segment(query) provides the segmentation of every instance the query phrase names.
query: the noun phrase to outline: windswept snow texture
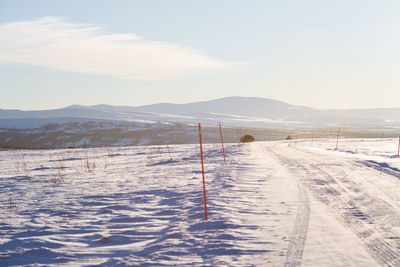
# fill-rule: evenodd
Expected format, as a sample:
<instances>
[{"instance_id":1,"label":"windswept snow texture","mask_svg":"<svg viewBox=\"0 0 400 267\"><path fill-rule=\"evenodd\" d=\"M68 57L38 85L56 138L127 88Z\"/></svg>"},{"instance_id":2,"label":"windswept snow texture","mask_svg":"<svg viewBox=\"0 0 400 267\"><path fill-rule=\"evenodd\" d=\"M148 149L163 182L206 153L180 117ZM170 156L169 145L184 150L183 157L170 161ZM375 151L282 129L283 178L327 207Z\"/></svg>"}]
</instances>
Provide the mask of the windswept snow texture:
<instances>
[{"instance_id":1,"label":"windswept snow texture","mask_svg":"<svg viewBox=\"0 0 400 267\"><path fill-rule=\"evenodd\" d=\"M167 147L136 147L78 150L18 151L0 151L0 185L2 209L0 215L0 266L38 264L92 265L101 264L105 266L146 264L153 265L190 264L223 265L227 264L279 262L283 263L287 246L285 221L292 221L293 210L283 199L277 202L271 198L269 188L279 181L269 178L268 169L258 163L257 155L252 155L248 149L239 153L237 145L227 144L226 151L229 160L224 164L220 145L205 145L204 149L209 213L209 222L204 222L204 213L199 146L195 145L169 146L169 154ZM292 197L288 194L288 204Z\"/></svg>"},{"instance_id":2,"label":"windswept snow texture","mask_svg":"<svg viewBox=\"0 0 400 267\"><path fill-rule=\"evenodd\" d=\"M259 142L241 145L240 152L237 144L226 144L227 164L224 163L220 144L204 145L207 197L209 221L205 223L199 145L152 146L62 150L0 151L0 266L64 265L73 266L190 265L203 266L355 266L400 265L400 161L397 157L397 139L341 139L335 151L336 139L296 140L280 142Z\"/></svg>"}]
</instances>

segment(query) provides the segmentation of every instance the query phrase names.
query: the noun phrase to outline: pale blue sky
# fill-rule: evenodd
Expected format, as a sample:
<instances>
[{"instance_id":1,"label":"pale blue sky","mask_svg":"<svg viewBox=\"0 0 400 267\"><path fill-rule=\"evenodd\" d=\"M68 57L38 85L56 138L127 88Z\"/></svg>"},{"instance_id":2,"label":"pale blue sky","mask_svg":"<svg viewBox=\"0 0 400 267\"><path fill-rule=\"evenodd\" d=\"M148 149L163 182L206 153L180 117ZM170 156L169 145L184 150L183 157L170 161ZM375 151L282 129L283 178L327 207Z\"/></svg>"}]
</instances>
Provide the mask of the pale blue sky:
<instances>
[{"instance_id":1,"label":"pale blue sky","mask_svg":"<svg viewBox=\"0 0 400 267\"><path fill-rule=\"evenodd\" d=\"M345 108L400 107L400 8L400 1L265 1L235 1L231 0L203 1L173 1L163 0L123 1L79 0L59 1L55 0L41 1L0 0L0 92L0 108L33 109L57 108L73 104L92 105L96 104L139 105L161 102L183 103L236 95L264 97L317 108Z\"/></svg>"}]
</instances>

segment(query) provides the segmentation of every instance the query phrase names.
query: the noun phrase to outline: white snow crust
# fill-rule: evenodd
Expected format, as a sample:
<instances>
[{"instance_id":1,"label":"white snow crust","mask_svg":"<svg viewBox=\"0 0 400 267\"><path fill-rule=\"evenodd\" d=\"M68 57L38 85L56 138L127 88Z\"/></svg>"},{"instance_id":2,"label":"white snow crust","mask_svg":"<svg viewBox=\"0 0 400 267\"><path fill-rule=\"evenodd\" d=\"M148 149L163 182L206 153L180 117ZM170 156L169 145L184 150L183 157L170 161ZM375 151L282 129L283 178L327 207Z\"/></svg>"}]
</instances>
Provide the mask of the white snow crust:
<instances>
[{"instance_id":1,"label":"white snow crust","mask_svg":"<svg viewBox=\"0 0 400 267\"><path fill-rule=\"evenodd\" d=\"M0 151L0 266L93 266L169 266L173 265L216 266L357 266L400 266L400 160L397 156L398 139L340 139L337 151L335 139L277 141L241 144L240 152L237 144L225 144L227 160L224 164L220 143L204 145L205 174L209 220L205 222L199 145L146 146L55 150L24 150Z\"/></svg>"}]
</instances>

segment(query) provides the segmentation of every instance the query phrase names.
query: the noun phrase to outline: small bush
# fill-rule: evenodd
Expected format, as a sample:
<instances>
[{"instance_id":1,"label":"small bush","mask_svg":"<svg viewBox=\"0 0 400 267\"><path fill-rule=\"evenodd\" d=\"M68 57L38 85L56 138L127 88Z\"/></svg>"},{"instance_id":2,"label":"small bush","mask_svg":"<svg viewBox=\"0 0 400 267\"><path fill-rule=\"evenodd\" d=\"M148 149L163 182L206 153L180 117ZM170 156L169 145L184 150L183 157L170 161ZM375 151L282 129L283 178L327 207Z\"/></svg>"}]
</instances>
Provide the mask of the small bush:
<instances>
[{"instance_id":1,"label":"small bush","mask_svg":"<svg viewBox=\"0 0 400 267\"><path fill-rule=\"evenodd\" d=\"M291 136L287 136L286 139L287 140L292 140L292 137Z\"/></svg>"},{"instance_id":2,"label":"small bush","mask_svg":"<svg viewBox=\"0 0 400 267\"><path fill-rule=\"evenodd\" d=\"M249 135L243 135L245 136L241 137L240 141L244 143L245 142L251 142L255 141L255 138L253 136Z\"/></svg>"}]
</instances>

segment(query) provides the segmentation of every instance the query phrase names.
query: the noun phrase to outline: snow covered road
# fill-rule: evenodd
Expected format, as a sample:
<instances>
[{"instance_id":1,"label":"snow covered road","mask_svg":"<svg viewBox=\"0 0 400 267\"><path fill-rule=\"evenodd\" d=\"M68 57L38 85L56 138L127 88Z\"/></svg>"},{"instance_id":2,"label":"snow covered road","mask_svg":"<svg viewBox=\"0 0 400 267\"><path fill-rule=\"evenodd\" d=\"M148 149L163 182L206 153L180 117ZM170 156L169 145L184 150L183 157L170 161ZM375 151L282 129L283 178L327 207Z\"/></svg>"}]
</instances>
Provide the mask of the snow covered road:
<instances>
[{"instance_id":1,"label":"snow covered road","mask_svg":"<svg viewBox=\"0 0 400 267\"><path fill-rule=\"evenodd\" d=\"M389 167L388 163L370 165L371 160L361 159L352 153L350 158L347 153L320 151L308 147L309 141L295 143L273 143L265 144L262 148L268 156L275 156L298 184L298 210L288 251L286 264L292 267L301 263L306 266L374 266L378 265L395 266L400 266L400 232L399 185L398 178L395 172L389 173L375 166L382 166Z\"/></svg>"},{"instance_id":2,"label":"snow covered road","mask_svg":"<svg viewBox=\"0 0 400 267\"><path fill-rule=\"evenodd\" d=\"M0 151L0 266L45 265L94 266L158 265L249 266L400 266L400 196L399 191L400 161L393 151L397 143L392 139L342 139L338 151L332 150L335 141L331 139L314 141L258 142L244 145L240 152L235 144L226 144L227 164L223 162L220 144L209 144L204 146L209 222L204 222L200 165L198 145L179 145L167 147L132 147L62 150L14 151Z\"/></svg>"}]
</instances>

